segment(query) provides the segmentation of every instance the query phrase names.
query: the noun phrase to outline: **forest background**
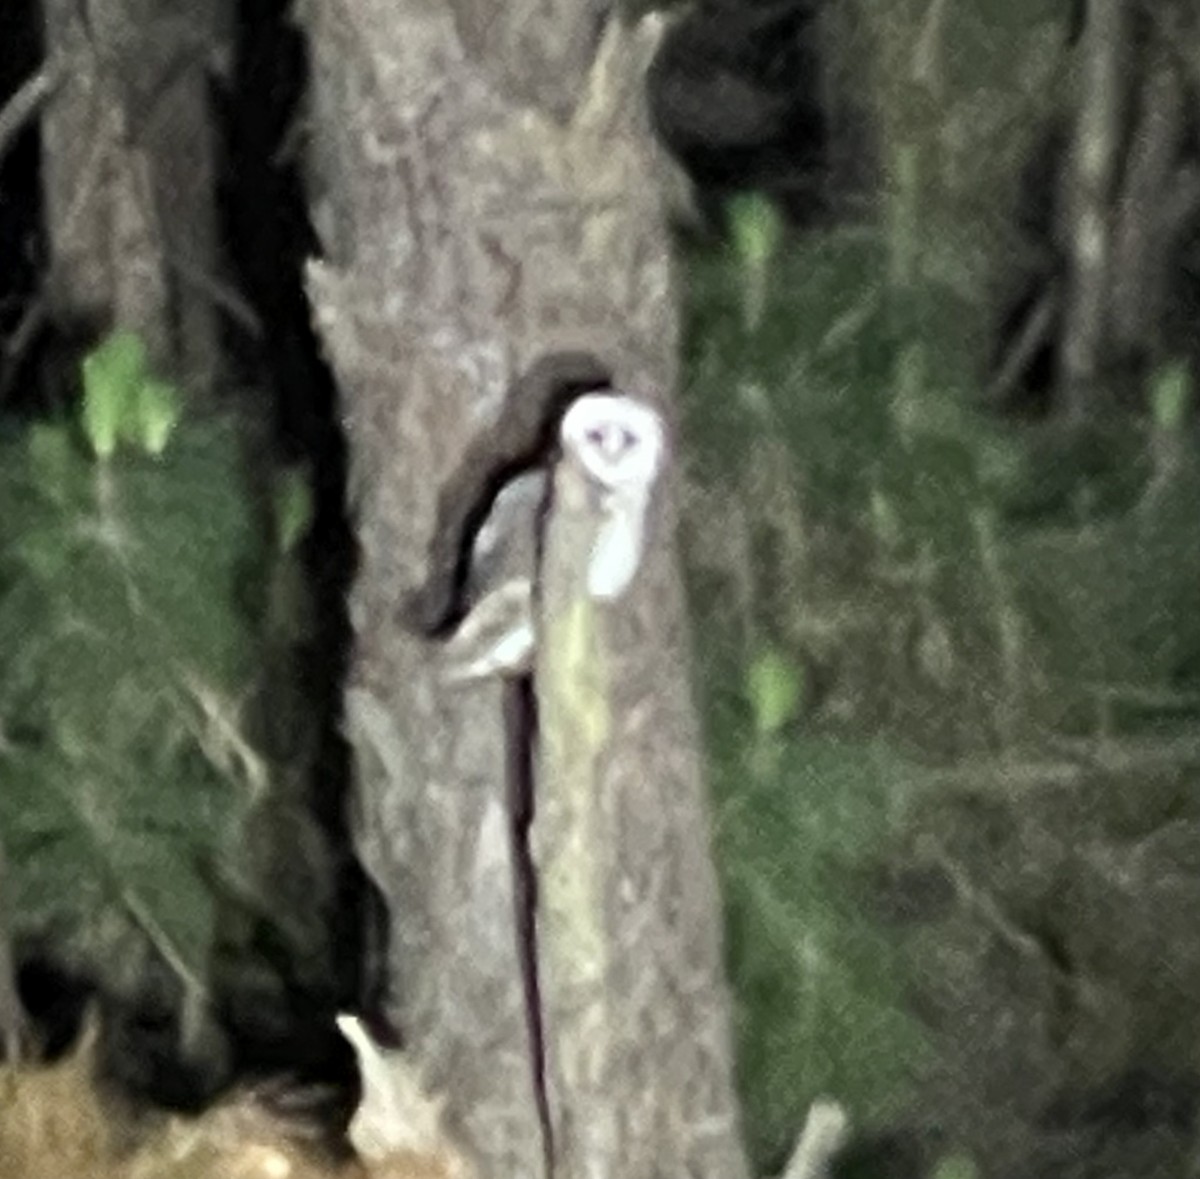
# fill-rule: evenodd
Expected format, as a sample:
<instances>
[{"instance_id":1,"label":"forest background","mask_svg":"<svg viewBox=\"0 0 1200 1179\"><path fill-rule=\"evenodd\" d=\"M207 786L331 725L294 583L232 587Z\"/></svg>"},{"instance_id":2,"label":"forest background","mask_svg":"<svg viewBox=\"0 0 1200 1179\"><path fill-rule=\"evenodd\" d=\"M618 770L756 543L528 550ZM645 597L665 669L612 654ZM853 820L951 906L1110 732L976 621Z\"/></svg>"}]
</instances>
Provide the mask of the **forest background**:
<instances>
[{"instance_id":1,"label":"forest background","mask_svg":"<svg viewBox=\"0 0 1200 1179\"><path fill-rule=\"evenodd\" d=\"M872 1177L1200 1175L1200 796L1200 469L1194 395L1200 301L1200 12L1191 0L748 0L673 11L646 78L681 277L680 525L734 1008L738 1089L753 1172L777 1174L813 1101L832 1096L850 1112L855 1132L837 1173ZM103 5L8 4L0 19L0 300L0 836L5 859L3 1024L10 1053L32 1027L53 1056L73 1040L86 996L102 995L106 1065L123 1087L192 1109L239 1077L279 1071L325 1080L349 1068L330 1013L369 1001L379 954L370 931L379 918L344 829L350 756L339 730L354 562L338 407L310 321L302 274L322 212L299 163L305 62L299 31L282 5L197 6L187 20L187 55L117 74L142 99L183 78L205 96L202 125L180 98L170 135L217 195L202 211L178 193L189 234L155 242L185 296L144 268L146 225L107 224L106 257L130 268L98 281L72 204L87 152L56 147L55 102L73 37L104 46ZM146 28L180 14L145 5Z\"/></svg>"}]
</instances>

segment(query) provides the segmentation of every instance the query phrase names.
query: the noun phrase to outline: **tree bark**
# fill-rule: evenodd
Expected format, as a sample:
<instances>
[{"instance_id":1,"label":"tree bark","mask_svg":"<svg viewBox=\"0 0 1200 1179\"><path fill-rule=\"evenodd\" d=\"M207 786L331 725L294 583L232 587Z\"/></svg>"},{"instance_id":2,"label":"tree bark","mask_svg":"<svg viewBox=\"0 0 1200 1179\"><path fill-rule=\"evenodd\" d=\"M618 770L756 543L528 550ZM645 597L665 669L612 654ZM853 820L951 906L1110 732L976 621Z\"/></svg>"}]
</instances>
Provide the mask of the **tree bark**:
<instances>
[{"instance_id":1,"label":"tree bark","mask_svg":"<svg viewBox=\"0 0 1200 1179\"><path fill-rule=\"evenodd\" d=\"M635 1176L725 1176L745 1173L729 1082L728 1028L716 918L719 906L711 865L695 725L686 677L687 643L666 505L652 487L645 552L631 584L613 600L598 599L588 580L609 516L583 468L565 447L556 471L545 536L534 685L538 701L539 737L532 843L538 890L537 948L555 1177L566 1179Z\"/></svg>"},{"instance_id":2,"label":"tree bark","mask_svg":"<svg viewBox=\"0 0 1200 1179\"><path fill-rule=\"evenodd\" d=\"M46 104L42 122L42 176L51 262L48 284L48 316L61 327L93 337L116 324L141 335L157 369L185 382L193 392L208 392L215 378L219 353L217 305L224 295L217 264L215 141L208 101L208 71L224 52L225 0L45 0L47 55L64 73Z\"/></svg>"},{"instance_id":3,"label":"tree bark","mask_svg":"<svg viewBox=\"0 0 1200 1179\"><path fill-rule=\"evenodd\" d=\"M450 686L439 670L441 644L404 626L405 606L427 583L443 494L466 462L485 456L513 379L552 353L577 350L597 356L618 386L662 403L675 382L677 332L664 212L654 185L656 154L643 107L643 76L658 33L654 17L630 27L606 16L593 0L559 0L515 35L503 8L486 36L487 8L384 0L309 0L304 13L313 52L311 187L324 256L308 270L314 315L339 382L351 459L349 494L360 546L360 565L350 604L355 646L344 722L356 756L357 851L392 915L387 1007L429 1087L448 1096L447 1128L490 1177L544 1174L534 1061L517 945L501 683ZM614 1132L630 1135L636 1173L739 1176L745 1172L736 1136L716 902L687 673L683 609L667 505L643 584L620 624L646 645L636 663L631 715L665 723L629 734L632 776L620 786L620 822L605 835L631 841L619 853L648 922L613 1000L625 1004L639 985L638 1018L654 1023L608 1101L629 1097L628 1112ZM667 1090L686 1060L701 1071L685 1097ZM654 1008L671 983L687 988ZM666 965L651 970L650 950Z\"/></svg>"}]
</instances>

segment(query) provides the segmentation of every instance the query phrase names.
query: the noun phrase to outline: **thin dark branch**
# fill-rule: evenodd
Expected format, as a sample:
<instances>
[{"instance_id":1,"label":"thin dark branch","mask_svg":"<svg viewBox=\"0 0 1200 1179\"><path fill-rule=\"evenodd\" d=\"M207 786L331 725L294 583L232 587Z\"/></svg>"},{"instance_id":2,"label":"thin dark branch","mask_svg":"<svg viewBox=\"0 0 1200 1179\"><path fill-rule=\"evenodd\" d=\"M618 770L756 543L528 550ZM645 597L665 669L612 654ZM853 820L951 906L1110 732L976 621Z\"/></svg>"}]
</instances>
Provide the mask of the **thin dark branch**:
<instances>
[{"instance_id":1,"label":"thin dark branch","mask_svg":"<svg viewBox=\"0 0 1200 1179\"><path fill-rule=\"evenodd\" d=\"M1029 313L994 377L984 391L983 403L992 406L1001 406L1007 403L1037 353L1049 340L1061 303L1061 283L1057 280L1050 280Z\"/></svg>"},{"instance_id":2,"label":"thin dark branch","mask_svg":"<svg viewBox=\"0 0 1200 1179\"><path fill-rule=\"evenodd\" d=\"M182 257L178 252L167 250L166 261L183 283L191 287L210 300L212 304L252 339L261 340L264 334L262 322L256 311L235 288L216 275Z\"/></svg>"},{"instance_id":3,"label":"thin dark branch","mask_svg":"<svg viewBox=\"0 0 1200 1179\"><path fill-rule=\"evenodd\" d=\"M19 322L0 347L3 356L0 365L0 404L6 399L20 370L22 360L48 321L48 302L44 291L34 296L27 306Z\"/></svg>"}]
</instances>

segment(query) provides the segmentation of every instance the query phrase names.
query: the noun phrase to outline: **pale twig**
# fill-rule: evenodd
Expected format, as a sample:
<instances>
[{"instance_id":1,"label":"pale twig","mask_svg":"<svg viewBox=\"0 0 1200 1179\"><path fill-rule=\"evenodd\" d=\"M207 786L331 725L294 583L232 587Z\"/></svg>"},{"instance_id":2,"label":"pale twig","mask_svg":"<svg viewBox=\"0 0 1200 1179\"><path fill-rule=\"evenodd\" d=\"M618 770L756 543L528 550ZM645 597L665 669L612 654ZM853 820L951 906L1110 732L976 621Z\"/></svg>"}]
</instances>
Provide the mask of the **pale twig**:
<instances>
[{"instance_id":1,"label":"pale twig","mask_svg":"<svg viewBox=\"0 0 1200 1179\"><path fill-rule=\"evenodd\" d=\"M45 63L19 87L0 109L0 161L2 161L12 143L63 79L64 73L62 58L54 58Z\"/></svg>"},{"instance_id":2,"label":"pale twig","mask_svg":"<svg viewBox=\"0 0 1200 1179\"><path fill-rule=\"evenodd\" d=\"M206 982L191 968L173 940L132 888L122 887L119 891L120 902L128 915L143 934L168 968L178 979L188 992L206 998L209 992Z\"/></svg>"},{"instance_id":3,"label":"pale twig","mask_svg":"<svg viewBox=\"0 0 1200 1179\"><path fill-rule=\"evenodd\" d=\"M849 1118L845 1110L839 1103L826 1099L819 1099L811 1105L801 1134L780 1179L829 1179L832 1161L845 1144L850 1132Z\"/></svg>"},{"instance_id":4,"label":"pale twig","mask_svg":"<svg viewBox=\"0 0 1200 1179\"><path fill-rule=\"evenodd\" d=\"M1060 378L1067 397L1066 409L1074 416L1091 410L1090 399L1106 348L1105 329L1113 246L1111 202L1121 162L1121 133L1129 99L1129 17L1126 0L1096 0L1090 5L1081 44L1081 93L1069 162L1065 225L1069 262L1060 357Z\"/></svg>"}]
</instances>

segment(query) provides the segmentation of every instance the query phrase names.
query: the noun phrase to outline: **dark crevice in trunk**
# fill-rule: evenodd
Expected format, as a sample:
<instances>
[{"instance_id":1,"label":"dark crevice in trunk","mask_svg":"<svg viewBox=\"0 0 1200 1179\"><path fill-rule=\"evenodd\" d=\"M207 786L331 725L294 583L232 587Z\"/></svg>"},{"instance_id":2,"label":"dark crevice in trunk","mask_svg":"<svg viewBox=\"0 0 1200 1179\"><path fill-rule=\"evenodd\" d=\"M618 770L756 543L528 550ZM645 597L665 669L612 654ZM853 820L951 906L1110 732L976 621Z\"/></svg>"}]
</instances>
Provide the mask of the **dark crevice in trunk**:
<instances>
[{"instance_id":1,"label":"dark crevice in trunk","mask_svg":"<svg viewBox=\"0 0 1200 1179\"><path fill-rule=\"evenodd\" d=\"M529 1039L531 1077L543 1142L546 1179L553 1176L553 1137L547 1083L545 1029L538 969L537 919L537 879L530 838L535 809L534 757L537 732L536 700L531 676L522 676L504 684L505 718L509 764L508 769L515 921L518 961L521 972Z\"/></svg>"}]
</instances>

